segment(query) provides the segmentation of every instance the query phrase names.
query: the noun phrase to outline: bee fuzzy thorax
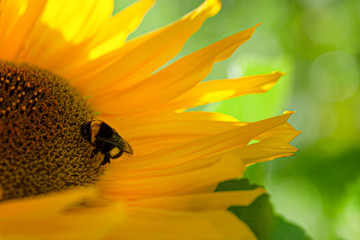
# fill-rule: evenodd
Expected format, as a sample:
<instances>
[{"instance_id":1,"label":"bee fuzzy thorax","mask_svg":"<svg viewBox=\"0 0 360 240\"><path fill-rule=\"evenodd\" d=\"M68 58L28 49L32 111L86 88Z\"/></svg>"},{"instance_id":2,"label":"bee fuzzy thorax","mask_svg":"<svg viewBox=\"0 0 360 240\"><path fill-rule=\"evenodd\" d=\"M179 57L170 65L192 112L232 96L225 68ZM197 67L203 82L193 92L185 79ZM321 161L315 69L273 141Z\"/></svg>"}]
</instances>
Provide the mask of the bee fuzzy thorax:
<instances>
[{"instance_id":1,"label":"bee fuzzy thorax","mask_svg":"<svg viewBox=\"0 0 360 240\"><path fill-rule=\"evenodd\" d=\"M91 143L95 144L96 137L98 134L100 130L100 126L102 122L100 121L95 120L93 121L92 121L90 125L91 133Z\"/></svg>"}]
</instances>

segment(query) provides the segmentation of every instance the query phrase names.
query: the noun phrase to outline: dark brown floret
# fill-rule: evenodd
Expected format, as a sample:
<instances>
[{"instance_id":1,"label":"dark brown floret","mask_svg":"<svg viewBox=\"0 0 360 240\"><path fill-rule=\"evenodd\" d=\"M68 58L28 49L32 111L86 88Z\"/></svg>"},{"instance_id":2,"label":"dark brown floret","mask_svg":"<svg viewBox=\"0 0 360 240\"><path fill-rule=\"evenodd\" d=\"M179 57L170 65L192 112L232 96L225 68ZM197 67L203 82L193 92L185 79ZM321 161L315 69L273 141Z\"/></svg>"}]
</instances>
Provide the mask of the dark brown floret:
<instances>
[{"instance_id":1,"label":"dark brown floret","mask_svg":"<svg viewBox=\"0 0 360 240\"><path fill-rule=\"evenodd\" d=\"M75 186L94 183L97 177L96 166L89 158L92 148L80 135L80 125L94 118L94 113L89 107L82 96L62 78L48 71L26 64L17 64L6 62L0 62L0 185L2 192L2 200L31 196L60 190Z\"/></svg>"}]
</instances>

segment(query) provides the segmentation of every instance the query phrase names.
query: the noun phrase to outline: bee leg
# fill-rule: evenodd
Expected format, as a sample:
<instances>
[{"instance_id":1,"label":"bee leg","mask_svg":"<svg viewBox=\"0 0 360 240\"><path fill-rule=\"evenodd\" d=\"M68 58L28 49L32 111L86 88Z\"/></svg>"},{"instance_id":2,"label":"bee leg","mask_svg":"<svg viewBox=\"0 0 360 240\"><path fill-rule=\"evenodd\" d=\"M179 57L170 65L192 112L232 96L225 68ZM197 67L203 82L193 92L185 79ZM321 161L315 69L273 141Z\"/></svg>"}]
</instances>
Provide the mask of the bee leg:
<instances>
[{"instance_id":1,"label":"bee leg","mask_svg":"<svg viewBox=\"0 0 360 240\"><path fill-rule=\"evenodd\" d=\"M101 166L106 164L107 163L111 164L110 163L110 154L108 153L106 153L104 158L102 162L100 163L98 168L97 171L98 172Z\"/></svg>"},{"instance_id":2,"label":"bee leg","mask_svg":"<svg viewBox=\"0 0 360 240\"><path fill-rule=\"evenodd\" d=\"M101 149L100 148L96 148L91 152L90 159L91 159L99 152L100 152Z\"/></svg>"},{"instance_id":3,"label":"bee leg","mask_svg":"<svg viewBox=\"0 0 360 240\"><path fill-rule=\"evenodd\" d=\"M108 163L110 164L110 153L106 153L104 159L102 163L103 163L104 166L107 162Z\"/></svg>"}]
</instances>

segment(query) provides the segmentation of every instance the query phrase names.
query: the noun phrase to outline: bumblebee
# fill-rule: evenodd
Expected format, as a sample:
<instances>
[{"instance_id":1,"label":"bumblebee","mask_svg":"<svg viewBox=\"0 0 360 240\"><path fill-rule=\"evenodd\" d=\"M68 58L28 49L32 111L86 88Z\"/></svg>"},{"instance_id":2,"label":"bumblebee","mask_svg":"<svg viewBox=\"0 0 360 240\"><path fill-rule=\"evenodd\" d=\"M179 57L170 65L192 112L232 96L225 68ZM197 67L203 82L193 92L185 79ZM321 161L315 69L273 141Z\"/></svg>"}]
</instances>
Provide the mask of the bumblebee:
<instances>
[{"instance_id":1,"label":"bumblebee","mask_svg":"<svg viewBox=\"0 0 360 240\"><path fill-rule=\"evenodd\" d=\"M104 160L99 164L98 171L101 166L110 163L110 159L114 159L118 158L123 155L124 152L129 154L133 154L133 151L131 147L116 131L103 121L97 120L93 120L85 123L81 125L81 134L83 138L94 146L95 148L91 153L90 157L91 159L100 151L104 156Z\"/></svg>"}]
</instances>

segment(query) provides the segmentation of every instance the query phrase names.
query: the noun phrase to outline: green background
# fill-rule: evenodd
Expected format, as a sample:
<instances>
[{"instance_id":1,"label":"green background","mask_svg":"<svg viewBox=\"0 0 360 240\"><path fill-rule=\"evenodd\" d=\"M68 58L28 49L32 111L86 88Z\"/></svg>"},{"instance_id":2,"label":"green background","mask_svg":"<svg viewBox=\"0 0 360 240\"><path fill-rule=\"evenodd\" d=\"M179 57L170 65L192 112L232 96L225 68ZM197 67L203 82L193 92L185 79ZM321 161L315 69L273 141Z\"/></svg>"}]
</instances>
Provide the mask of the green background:
<instances>
[{"instance_id":1,"label":"green background","mask_svg":"<svg viewBox=\"0 0 360 240\"><path fill-rule=\"evenodd\" d=\"M235 117L242 121L255 121L281 114L284 110L296 110L290 121L294 127L304 132L291 143L300 149L296 156L254 165L248 168L245 174L252 182L264 185L268 191L275 211L286 219L301 227L314 239L324 240L333 239L360 239L360 149L359 145L360 119L359 67L360 21L360 1L354 0L287 0L223 0L223 7L219 14L207 20L201 29L191 37L175 60L225 37L255 25L260 22L264 23L256 30L252 39L239 48L232 57L227 60L216 64L212 71L206 79L222 79L270 72L277 70L287 73L275 87L267 93L259 95L249 95L219 103L211 104L198 109L208 111L216 111L226 113ZM150 11L137 31L130 36L135 37L175 21L202 3L202 0L158 0L156 4ZM115 0L115 13L136 1L131 0Z\"/></svg>"}]
</instances>

